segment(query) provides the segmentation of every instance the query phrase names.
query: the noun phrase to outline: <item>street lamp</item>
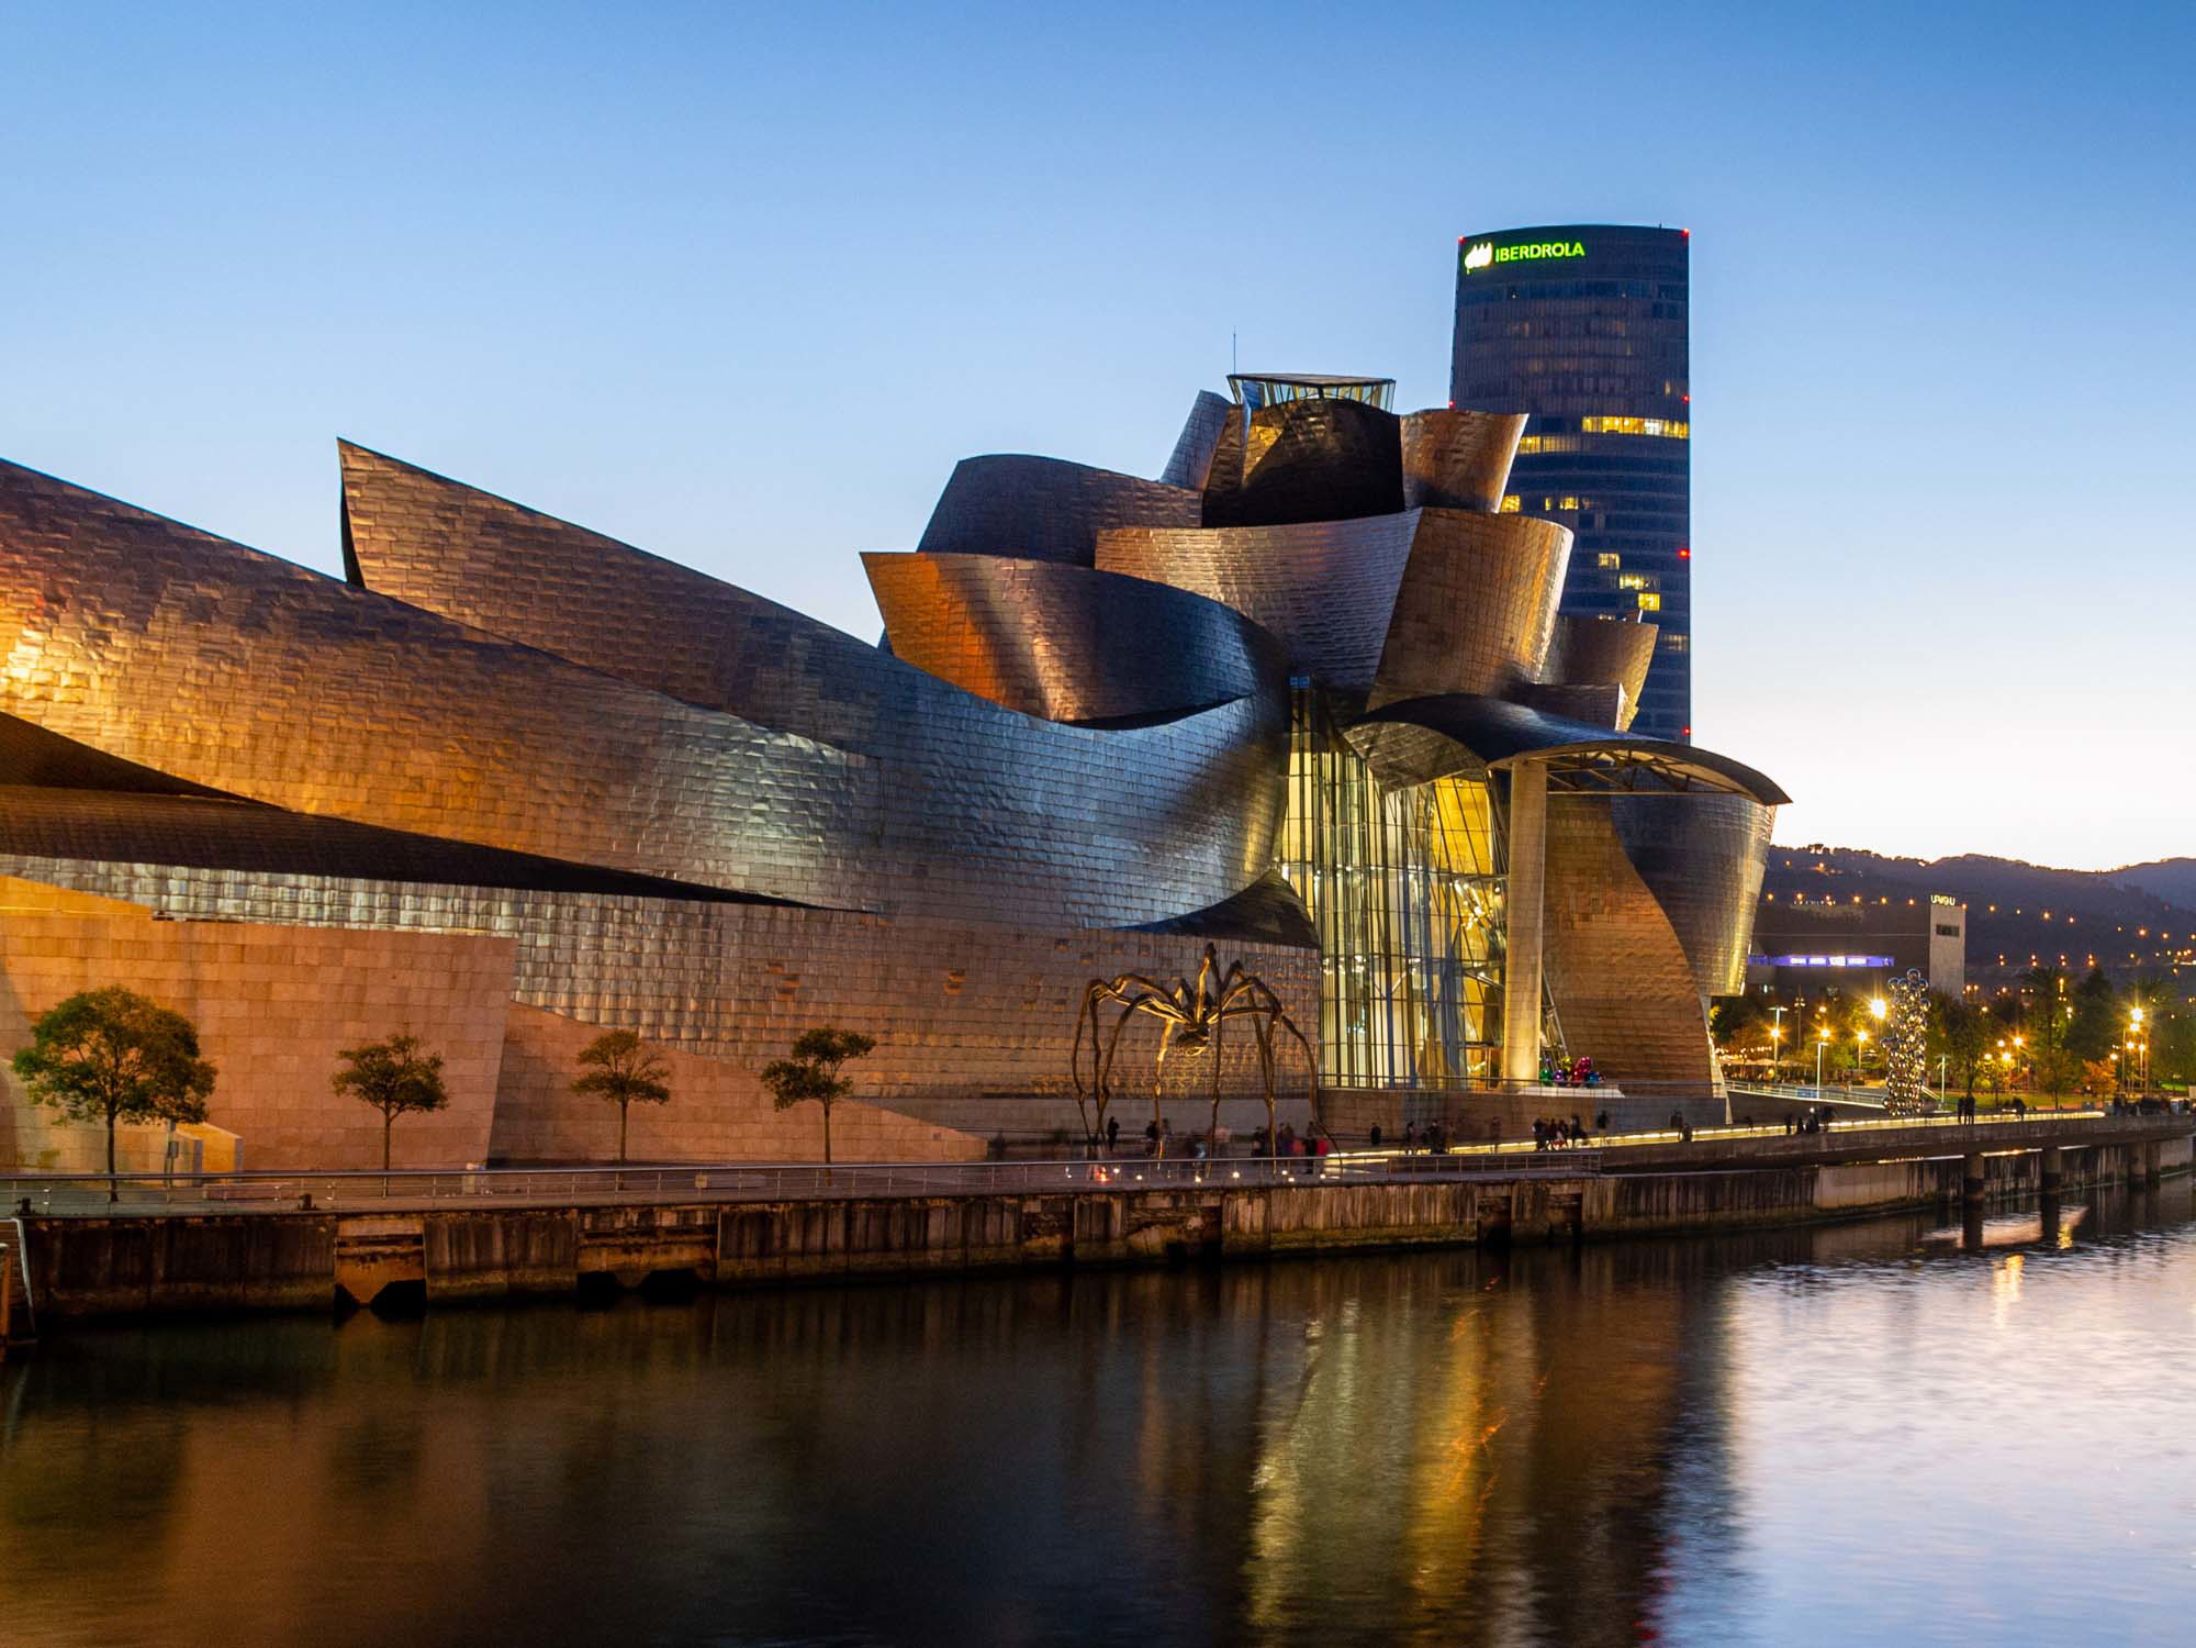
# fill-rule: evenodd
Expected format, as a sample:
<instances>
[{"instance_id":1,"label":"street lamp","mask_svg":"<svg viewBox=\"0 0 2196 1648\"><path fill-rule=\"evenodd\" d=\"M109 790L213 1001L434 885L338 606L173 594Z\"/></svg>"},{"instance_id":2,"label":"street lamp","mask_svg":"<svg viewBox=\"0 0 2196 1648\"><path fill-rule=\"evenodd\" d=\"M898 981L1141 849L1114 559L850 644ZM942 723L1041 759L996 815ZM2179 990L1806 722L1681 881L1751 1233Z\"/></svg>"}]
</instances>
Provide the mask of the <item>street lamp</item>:
<instances>
[{"instance_id":1,"label":"street lamp","mask_svg":"<svg viewBox=\"0 0 2196 1648\"><path fill-rule=\"evenodd\" d=\"M1823 1066L1824 1055L1830 1040L1830 1031L1826 1025L1818 1029L1817 1079L1815 1087L1818 1102L1822 1096L1824 1083Z\"/></svg>"},{"instance_id":2,"label":"street lamp","mask_svg":"<svg viewBox=\"0 0 2196 1648\"><path fill-rule=\"evenodd\" d=\"M1885 997L1877 996L1872 999L1870 1005L1871 1016L1880 1022L1888 1019L1889 1005Z\"/></svg>"},{"instance_id":3,"label":"street lamp","mask_svg":"<svg viewBox=\"0 0 2196 1648\"><path fill-rule=\"evenodd\" d=\"M1865 1052L1869 1037L1869 1033L1865 1028L1856 1030L1856 1069L1860 1076L1862 1085L1865 1086Z\"/></svg>"}]
</instances>

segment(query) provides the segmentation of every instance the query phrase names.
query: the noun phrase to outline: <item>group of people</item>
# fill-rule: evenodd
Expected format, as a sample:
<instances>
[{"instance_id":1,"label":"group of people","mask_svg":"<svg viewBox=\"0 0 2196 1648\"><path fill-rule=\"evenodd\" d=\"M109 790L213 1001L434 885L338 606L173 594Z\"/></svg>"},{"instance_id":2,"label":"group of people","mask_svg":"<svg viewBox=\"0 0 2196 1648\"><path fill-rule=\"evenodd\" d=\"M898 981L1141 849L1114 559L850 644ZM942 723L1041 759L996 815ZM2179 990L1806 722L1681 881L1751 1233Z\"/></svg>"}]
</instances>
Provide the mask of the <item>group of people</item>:
<instances>
[{"instance_id":1,"label":"group of people","mask_svg":"<svg viewBox=\"0 0 2196 1648\"><path fill-rule=\"evenodd\" d=\"M1588 1142L1590 1135L1584 1121L1575 1113L1567 1120L1560 1117L1536 1119L1533 1124L1534 1148L1538 1151L1572 1148ZM1606 1110L1597 1114L1594 1124L1595 1131L1607 1133L1609 1119Z\"/></svg>"},{"instance_id":2,"label":"group of people","mask_svg":"<svg viewBox=\"0 0 2196 1648\"><path fill-rule=\"evenodd\" d=\"M1169 1118L1162 1115L1144 1125L1142 1154L1147 1158L1205 1160L1228 1156L1238 1142L1235 1133L1223 1123L1206 1132L1176 1133ZM1315 1124L1300 1134L1291 1123L1282 1123L1269 1142L1263 1131L1250 1134L1247 1149L1237 1153L1253 1156L1265 1155L1303 1160L1313 1165L1335 1148L1333 1138ZM1103 1152L1110 1157L1121 1155L1119 1117L1109 1117L1102 1136Z\"/></svg>"},{"instance_id":3,"label":"group of people","mask_svg":"<svg viewBox=\"0 0 2196 1648\"><path fill-rule=\"evenodd\" d=\"M1825 1105L1820 1107L1814 1107L1797 1114L1787 1113L1783 1119L1785 1131L1788 1136L1827 1134L1831 1129L1834 1113L1830 1106Z\"/></svg>"},{"instance_id":4,"label":"group of people","mask_svg":"<svg viewBox=\"0 0 2196 1648\"><path fill-rule=\"evenodd\" d=\"M1422 1131L1413 1122L1406 1122L1399 1145L1405 1155L1421 1153L1445 1154L1450 1144L1447 1130L1437 1122L1428 1122ZM1370 1131L1369 1142L1374 1149L1380 1149L1383 1143L1383 1130L1376 1123Z\"/></svg>"}]
</instances>

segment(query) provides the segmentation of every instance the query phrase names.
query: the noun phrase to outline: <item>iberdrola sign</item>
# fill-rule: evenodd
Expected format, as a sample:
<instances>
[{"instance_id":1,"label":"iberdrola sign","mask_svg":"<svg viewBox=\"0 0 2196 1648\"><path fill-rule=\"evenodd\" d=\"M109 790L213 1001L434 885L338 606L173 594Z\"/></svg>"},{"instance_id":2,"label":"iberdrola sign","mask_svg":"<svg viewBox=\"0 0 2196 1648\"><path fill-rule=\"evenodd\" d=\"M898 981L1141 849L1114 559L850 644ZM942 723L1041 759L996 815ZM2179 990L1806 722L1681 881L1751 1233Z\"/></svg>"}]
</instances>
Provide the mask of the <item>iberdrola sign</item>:
<instances>
[{"instance_id":1,"label":"iberdrola sign","mask_svg":"<svg viewBox=\"0 0 2196 1648\"><path fill-rule=\"evenodd\" d=\"M1463 253L1462 265L1465 272L1470 273L1509 263L1583 258L1587 253L1583 242L1576 239L1500 244L1490 241L1481 241L1470 244Z\"/></svg>"}]
</instances>

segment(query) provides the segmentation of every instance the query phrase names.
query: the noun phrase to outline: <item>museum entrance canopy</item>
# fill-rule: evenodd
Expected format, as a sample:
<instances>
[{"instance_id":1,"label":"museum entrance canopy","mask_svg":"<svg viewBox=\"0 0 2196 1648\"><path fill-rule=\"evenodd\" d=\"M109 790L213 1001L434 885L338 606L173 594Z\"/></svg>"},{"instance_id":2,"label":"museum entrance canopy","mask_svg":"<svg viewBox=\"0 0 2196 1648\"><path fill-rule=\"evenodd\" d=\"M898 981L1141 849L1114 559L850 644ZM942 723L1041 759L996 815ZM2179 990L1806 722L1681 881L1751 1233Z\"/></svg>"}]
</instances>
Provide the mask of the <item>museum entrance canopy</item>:
<instances>
[{"instance_id":1,"label":"museum entrance canopy","mask_svg":"<svg viewBox=\"0 0 2196 1648\"><path fill-rule=\"evenodd\" d=\"M1550 789L1560 793L1727 793L1744 795L1765 806L1782 805L1790 798L1765 775L1732 759L1687 744L1620 733L1608 727L1565 719L1516 703L1473 694L1445 694L1390 703L1357 719L1346 734L1384 785L1403 787L1450 775L1512 770L1531 764L1545 768Z\"/></svg>"}]
</instances>

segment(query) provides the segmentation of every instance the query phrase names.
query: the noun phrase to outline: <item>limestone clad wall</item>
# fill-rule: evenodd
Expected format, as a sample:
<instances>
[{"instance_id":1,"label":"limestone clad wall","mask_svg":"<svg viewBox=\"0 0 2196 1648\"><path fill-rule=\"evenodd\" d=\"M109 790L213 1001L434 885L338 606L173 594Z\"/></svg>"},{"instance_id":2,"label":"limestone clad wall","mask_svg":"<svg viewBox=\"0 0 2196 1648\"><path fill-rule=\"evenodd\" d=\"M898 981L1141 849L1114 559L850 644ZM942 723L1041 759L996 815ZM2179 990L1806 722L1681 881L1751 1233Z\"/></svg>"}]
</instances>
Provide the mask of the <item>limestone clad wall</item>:
<instances>
[{"instance_id":1,"label":"limestone clad wall","mask_svg":"<svg viewBox=\"0 0 2196 1648\"><path fill-rule=\"evenodd\" d=\"M673 1096L666 1104L633 1104L630 1115L627 1153L632 1161L815 1161L823 1156L822 1107L810 1102L779 1112L755 1069L658 1045ZM581 1052L600 1032L598 1026L515 1004L509 1011L492 1146L496 1159L513 1163L615 1160L618 1131L618 1109L610 1102L570 1092ZM984 1140L850 1099L834 1106L831 1121L833 1159L846 1162L977 1159L985 1154ZM846 1073L863 1091L865 1060L848 1066Z\"/></svg>"},{"instance_id":2,"label":"limestone clad wall","mask_svg":"<svg viewBox=\"0 0 2196 1648\"><path fill-rule=\"evenodd\" d=\"M451 1104L442 1112L400 1118L393 1137L397 1166L436 1166L486 1159L516 946L501 937L158 920L142 909L0 878L0 1055L27 1044L34 1018L74 993L120 983L190 1017L219 1076L208 1120L241 1138L245 1169L378 1167L382 1118L372 1109L329 1088L341 1048L409 1029L442 1055ZM0 1062L0 1159L34 1167L73 1165L79 1151L56 1112L29 1104L20 1082Z\"/></svg>"}]
</instances>

